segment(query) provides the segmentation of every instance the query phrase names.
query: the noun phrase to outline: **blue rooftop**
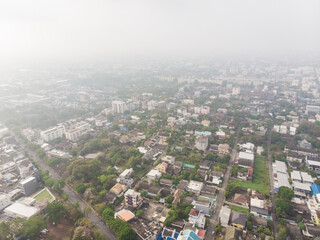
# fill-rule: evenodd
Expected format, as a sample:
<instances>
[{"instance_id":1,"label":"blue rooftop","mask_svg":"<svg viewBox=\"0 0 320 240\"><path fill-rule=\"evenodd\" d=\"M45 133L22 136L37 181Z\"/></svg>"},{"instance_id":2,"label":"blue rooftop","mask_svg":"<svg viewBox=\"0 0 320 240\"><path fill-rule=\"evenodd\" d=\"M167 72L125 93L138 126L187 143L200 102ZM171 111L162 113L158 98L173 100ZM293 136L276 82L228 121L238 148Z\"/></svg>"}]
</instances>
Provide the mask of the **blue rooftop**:
<instances>
[{"instance_id":1,"label":"blue rooftop","mask_svg":"<svg viewBox=\"0 0 320 240\"><path fill-rule=\"evenodd\" d=\"M319 194L320 192L320 185L314 184L313 185L312 183L311 188L313 195Z\"/></svg>"}]
</instances>

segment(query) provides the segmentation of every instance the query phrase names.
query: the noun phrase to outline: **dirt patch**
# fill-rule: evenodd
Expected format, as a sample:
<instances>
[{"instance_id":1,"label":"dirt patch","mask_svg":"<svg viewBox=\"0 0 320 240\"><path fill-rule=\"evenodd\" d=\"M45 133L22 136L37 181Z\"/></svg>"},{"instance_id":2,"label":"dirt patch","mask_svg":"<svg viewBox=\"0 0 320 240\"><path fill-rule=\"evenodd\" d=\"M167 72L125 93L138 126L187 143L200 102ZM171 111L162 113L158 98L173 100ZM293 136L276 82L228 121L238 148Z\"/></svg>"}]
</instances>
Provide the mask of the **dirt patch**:
<instances>
[{"instance_id":1,"label":"dirt patch","mask_svg":"<svg viewBox=\"0 0 320 240\"><path fill-rule=\"evenodd\" d=\"M59 223L61 224L53 225L50 224L48 227L49 232L48 232L46 237L48 238L50 237L54 240L62 240L62 239L67 237L71 237L71 236L70 232L73 227L73 224L72 224L66 220L63 220Z\"/></svg>"}]
</instances>

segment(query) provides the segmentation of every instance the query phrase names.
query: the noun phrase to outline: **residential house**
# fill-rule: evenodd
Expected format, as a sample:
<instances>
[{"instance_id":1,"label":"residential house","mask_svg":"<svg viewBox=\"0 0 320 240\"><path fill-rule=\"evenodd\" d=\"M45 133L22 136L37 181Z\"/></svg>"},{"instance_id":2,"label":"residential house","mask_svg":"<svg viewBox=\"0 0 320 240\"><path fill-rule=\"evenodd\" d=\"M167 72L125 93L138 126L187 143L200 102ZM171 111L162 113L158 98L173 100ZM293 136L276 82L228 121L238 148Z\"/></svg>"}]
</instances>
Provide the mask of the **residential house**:
<instances>
[{"instance_id":1,"label":"residential house","mask_svg":"<svg viewBox=\"0 0 320 240\"><path fill-rule=\"evenodd\" d=\"M221 226L226 227L230 224L229 223L231 213L231 209L225 206L222 206L222 207L220 211L219 218Z\"/></svg>"},{"instance_id":2,"label":"residential house","mask_svg":"<svg viewBox=\"0 0 320 240\"><path fill-rule=\"evenodd\" d=\"M132 177L132 176L134 173L134 172L133 168L129 168L131 169L126 169L121 173L117 179L117 182L123 184L128 185L126 186L131 187L134 181Z\"/></svg>"},{"instance_id":3,"label":"residential house","mask_svg":"<svg viewBox=\"0 0 320 240\"><path fill-rule=\"evenodd\" d=\"M212 162L207 160L203 160L205 161L201 161L199 165L199 168L205 170L211 170L212 164Z\"/></svg>"},{"instance_id":4,"label":"residential house","mask_svg":"<svg viewBox=\"0 0 320 240\"><path fill-rule=\"evenodd\" d=\"M238 161L238 165L242 167L249 168L253 167L254 158L254 154L253 153L245 152L240 152L239 154Z\"/></svg>"},{"instance_id":5,"label":"residential house","mask_svg":"<svg viewBox=\"0 0 320 240\"><path fill-rule=\"evenodd\" d=\"M203 199L199 199L193 203L194 207L194 208L198 210L203 212L206 216L210 216L211 202L209 200Z\"/></svg>"},{"instance_id":6,"label":"residential house","mask_svg":"<svg viewBox=\"0 0 320 240\"><path fill-rule=\"evenodd\" d=\"M229 153L229 144L219 144L218 147L218 155L222 156L224 155L228 155Z\"/></svg>"},{"instance_id":7,"label":"residential house","mask_svg":"<svg viewBox=\"0 0 320 240\"><path fill-rule=\"evenodd\" d=\"M188 185L186 189L187 191L195 193L197 195L199 195L204 185L202 182L198 182L198 181L191 180Z\"/></svg>"},{"instance_id":8,"label":"residential house","mask_svg":"<svg viewBox=\"0 0 320 240\"><path fill-rule=\"evenodd\" d=\"M203 136L198 136L196 139L195 143L195 147L199 150L202 151L206 151L206 150L208 146L208 138Z\"/></svg>"},{"instance_id":9,"label":"residential house","mask_svg":"<svg viewBox=\"0 0 320 240\"><path fill-rule=\"evenodd\" d=\"M143 200L141 196L141 193L136 192L132 189L130 189L126 191L124 195L126 205L131 206L131 207L136 208L140 206Z\"/></svg>"},{"instance_id":10,"label":"residential house","mask_svg":"<svg viewBox=\"0 0 320 240\"><path fill-rule=\"evenodd\" d=\"M249 205L249 196L246 194L241 194L237 193L234 195L233 202L233 203L237 203L236 204L248 207Z\"/></svg>"},{"instance_id":11,"label":"residential house","mask_svg":"<svg viewBox=\"0 0 320 240\"><path fill-rule=\"evenodd\" d=\"M123 209L121 210L117 212L116 212L114 217L117 218L118 218L126 222L128 222L133 219L135 218L135 217L134 213L129 210Z\"/></svg>"},{"instance_id":12,"label":"residential house","mask_svg":"<svg viewBox=\"0 0 320 240\"><path fill-rule=\"evenodd\" d=\"M173 183L173 181L169 179L161 178L160 181L160 185L163 186L171 187Z\"/></svg>"},{"instance_id":13,"label":"residential house","mask_svg":"<svg viewBox=\"0 0 320 240\"><path fill-rule=\"evenodd\" d=\"M155 169L164 174L168 173L167 172L168 164L165 162L161 162L161 163L157 165Z\"/></svg>"},{"instance_id":14,"label":"residential house","mask_svg":"<svg viewBox=\"0 0 320 240\"><path fill-rule=\"evenodd\" d=\"M239 229L244 229L246 226L246 214L237 212L233 212L232 215L231 222L231 226L233 226Z\"/></svg>"},{"instance_id":15,"label":"residential house","mask_svg":"<svg viewBox=\"0 0 320 240\"><path fill-rule=\"evenodd\" d=\"M194 225L199 227L200 228L204 228L205 226L205 221L206 221L204 213L201 212L203 211L200 211L194 208L192 208L189 213L189 219L188 219L190 223Z\"/></svg>"},{"instance_id":16,"label":"residential house","mask_svg":"<svg viewBox=\"0 0 320 240\"><path fill-rule=\"evenodd\" d=\"M118 197L120 197L128 188L127 186L119 183L116 183L110 190L109 192L113 193Z\"/></svg>"},{"instance_id":17,"label":"residential house","mask_svg":"<svg viewBox=\"0 0 320 240\"><path fill-rule=\"evenodd\" d=\"M178 176L179 176L179 175L181 171L183 166L183 162L179 161L175 161L173 165L173 175Z\"/></svg>"},{"instance_id":18,"label":"residential house","mask_svg":"<svg viewBox=\"0 0 320 240\"><path fill-rule=\"evenodd\" d=\"M175 162L175 158L176 157L167 155L162 157L161 156L161 161L165 162L169 164L173 164Z\"/></svg>"},{"instance_id":19,"label":"residential house","mask_svg":"<svg viewBox=\"0 0 320 240\"><path fill-rule=\"evenodd\" d=\"M153 169L147 174L147 178L149 182L155 181L161 178L162 175L160 171Z\"/></svg>"},{"instance_id":20,"label":"residential house","mask_svg":"<svg viewBox=\"0 0 320 240\"><path fill-rule=\"evenodd\" d=\"M268 218L270 215L270 208L266 203L266 201L258 199L259 198L251 198L250 201L250 211L253 215L258 216L260 216L264 218Z\"/></svg>"}]
</instances>

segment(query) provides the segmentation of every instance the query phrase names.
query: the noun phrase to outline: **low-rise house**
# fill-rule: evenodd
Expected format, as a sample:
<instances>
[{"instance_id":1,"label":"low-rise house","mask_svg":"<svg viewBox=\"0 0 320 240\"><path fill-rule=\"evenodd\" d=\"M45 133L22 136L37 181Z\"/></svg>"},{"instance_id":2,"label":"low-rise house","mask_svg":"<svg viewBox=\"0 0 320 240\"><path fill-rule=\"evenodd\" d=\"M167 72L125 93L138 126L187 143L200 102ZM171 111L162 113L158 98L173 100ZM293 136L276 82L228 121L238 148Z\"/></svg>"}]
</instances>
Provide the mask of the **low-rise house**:
<instances>
[{"instance_id":1,"label":"low-rise house","mask_svg":"<svg viewBox=\"0 0 320 240\"><path fill-rule=\"evenodd\" d=\"M180 198L183 193L183 190L179 189L176 189L176 190L173 195L174 198L172 203L175 204L179 203L180 202Z\"/></svg>"},{"instance_id":2,"label":"low-rise house","mask_svg":"<svg viewBox=\"0 0 320 240\"><path fill-rule=\"evenodd\" d=\"M239 229L244 229L246 226L246 214L237 212L233 212L232 215L231 222L231 226L233 226Z\"/></svg>"},{"instance_id":3,"label":"low-rise house","mask_svg":"<svg viewBox=\"0 0 320 240\"><path fill-rule=\"evenodd\" d=\"M181 180L178 185L177 188L182 190L186 190L189 183L187 180Z\"/></svg>"},{"instance_id":4,"label":"low-rise house","mask_svg":"<svg viewBox=\"0 0 320 240\"><path fill-rule=\"evenodd\" d=\"M205 170L210 170L212 166L212 162L207 160L203 160L205 161L201 161L199 165L199 168Z\"/></svg>"},{"instance_id":5,"label":"low-rise house","mask_svg":"<svg viewBox=\"0 0 320 240\"><path fill-rule=\"evenodd\" d=\"M119 183L116 183L110 190L109 192L113 193L118 197L120 197L128 188L127 186Z\"/></svg>"},{"instance_id":6,"label":"low-rise house","mask_svg":"<svg viewBox=\"0 0 320 240\"><path fill-rule=\"evenodd\" d=\"M204 187L202 189L201 194L204 194L215 195L216 191L217 191L217 187L215 186L208 185L204 185Z\"/></svg>"},{"instance_id":7,"label":"low-rise house","mask_svg":"<svg viewBox=\"0 0 320 240\"><path fill-rule=\"evenodd\" d=\"M234 195L233 202L234 203L235 203L239 205L246 206L248 207L249 205L249 196L245 194L241 194L237 193Z\"/></svg>"},{"instance_id":8,"label":"low-rise house","mask_svg":"<svg viewBox=\"0 0 320 240\"><path fill-rule=\"evenodd\" d=\"M175 161L175 157L173 156L165 155L167 156L163 156L161 159L161 161L165 162L169 164L173 164Z\"/></svg>"},{"instance_id":9,"label":"low-rise house","mask_svg":"<svg viewBox=\"0 0 320 240\"><path fill-rule=\"evenodd\" d=\"M231 213L231 209L225 206L222 206L221 211L220 209L219 219L221 226L226 227L230 224L229 223Z\"/></svg>"},{"instance_id":10,"label":"low-rise house","mask_svg":"<svg viewBox=\"0 0 320 240\"><path fill-rule=\"evenodd\" d=\"M188 219L190 223L194 225L199 227L200 228L204 228L205 226L205 221L206 221L204 213L201 212L203 211L200 211L194 208L192 208L189 213L189 219Z\"/></svg>"},{"instance_id":11,"label":"low-rise house","mask_svg":"<svg viewBox=\"0 0 320 240\"><path fill-rule=\"evenodd\" d=\"M311 184L309 183L303 183L294 181L293 184L293 188L295 196L299 198L299 197L304 198L308 197L307 196L311 195L311 187L310 189Z\"/></svg>"},{"instance_id":12,"label":"low-rise house","mask_svg":"<svg viewBox=\"0 0 320 240\"><path fill-rule=\"evenodd\" d=\"M147 178L149 182L155 181L161 178L162 175L160 171L153 169L147 174Z\"/></svg>"},{"instance_id":13,"label":"low-rise house","mask_svg":"<svg viewBox=\"0 0 320 240\"><path fill-rule=\"evenodd\" d=\"M218 186L221 182L222 184L222 179L224 175L222 172L212 171L211 171L209 176L208 177L206 181L207 184L217 185Z\"/></svg>"},{"instance_id":14,"label":"low-rise house","mask_svg":"<svg viewBox=\"0 0 320 240\"><path fill-rule=\"evenodd\" d=\"M168 173L167 172L168 164L165 162L161 162L161 163L157 165L155 169L164 174Z\"/></svg>"},{"instance_id":15,"label":"low-rise house","mask_svg":"<svg viewBox=\"0 0 320 240\"><path fill-rule=\"evenodd\" d=\"M161 178L160 181L160 185L163 186L171 187L173 183L173 181L169 179Z\"/></svg>"},{"instance_id":16,"label":"low-rise house","mask_svg":"<svg viewBox=\"0 0 320 240\"><path fill-rule=\"evenodd\" d=\"M159 186L154 186L150 184L142 182L139 182L138 187L139 189L144 191L146 192L148 196L155 197L160 193L162 188Z\"/></svg>"},{"instance_id":17,"label":"low-rise house","mask_svg":"<svg viewBox=\"0 0 320 240\"><path fill-rule=\"evenodd\" d=\"M229 153L229 148L230 148L229 144L219 144L218 147L218 154L223 156L224 155L228 155Z\"/></svg>"},{"instance_id":18,"label":"low-rise house","mask_svg":"<svg viewBox=\"0 0 320 240\"><path fill-rule=\"evenodd\" d=\"M117 218L118 218L126 222L128 222L133 219L135 218L134 212L133 214L130 210L123 209L121 210L117 212L116 212L114 217Z\"/></svg>"},{"instance_id":19,"label":"low-rise house","mask_svg":"<svg viewBox=\"0 0 320 240\"><path fill-rule=\"evenodd\" d=\"M206 151L206 150L208 146L208 138L203 136L198 136L196 139L195 143L195 147L199 150L202 151Z\"/></svg>"},{"instance_id":20,"label":"low-rise house","mask_svg":"<svg viewBox=\"0 0 320 240\"><path fill-rule=\"evenodd\" d=\"M269 207L264 200L261 200L257 198L251 198L250 201L250 211L253 215L258 216L260 216L264 218L268 218L269 215L270 217L270 209Z\"/></svg>"},{"instance_id":21,"label":"low-rise house","mask_svg":"<svg viewBox=\"0 0 320 240\"><path fill-rule=\"evenodd\" d=\"M180 173L183 167L183 162L179 161L175 161L173 165L173 175L178 176L179 176Z\"/></svg>"},{"instance_id":22,"label":"low-rise house","mask_svg":"<svg viewBox=\"0 0 320 240\"><path fill-rule=\"evenodd\" d=\"M254 230L256 230L260 227L258 226L262 226L264 228L268 227L267 226L267 219L258 217L256 216L252 216L252 225Z\"/></svg>"},{"instance_id":23,"label":"low-rise house","mask_svg":"<svg viewBox=\"0 0 320 240\"><path fill-rule=\"evenodd\" d=\"M203 199L199 199L193 203L195 209L196 209L203 212L206 216L210 216L211 202L208 200L205 199L201 200Z\"/></svg>"},{"instance_id":24,"label":"low-rise house","mask_svg":"<svg viewBox=\"0 0 320 240\"><path fill-rule=\"evenodd\" d=\"M198 181L191 180L188 185L186 189L187 191L195 193L197 195L199 195L204 185L202 182L198 182Z\"/></svg>"},{"instance_id":25,"label":"low-rise house","mask_svg":"<svg viewBox=\"0 0 320 240\"><path fill-rule=\"evenodd\" d=\"M238 165L242 167L249 168L253 167L254 158L254 154L252 153L244 152L240 152L239 154L238 161Z\"/></svg>"},{"instance_id":26,"label":"low-rise house","mask_svg":"<svg viewBox=\"0 0 320 240\"><path fill-rule=\"evenodd\" d=\"M185 230L181 231L179 236L178 236L177 240L199 240L199 238L197 234L195 232L191 230Z\"/></svg>"},{"instance_id":27,"label":"low-rise house","mask_svg":"<svg viewBox=\"0 0 320 240\"><path fill-rule=\"evenodd\" d=\"M131 169L126 169L121 173L117 179L117 182L123 184L128 185L126 186L131 187L134 181L132 177L134 173L134 172L133 168L129 168Z\"/></svg>"}]
</instances>

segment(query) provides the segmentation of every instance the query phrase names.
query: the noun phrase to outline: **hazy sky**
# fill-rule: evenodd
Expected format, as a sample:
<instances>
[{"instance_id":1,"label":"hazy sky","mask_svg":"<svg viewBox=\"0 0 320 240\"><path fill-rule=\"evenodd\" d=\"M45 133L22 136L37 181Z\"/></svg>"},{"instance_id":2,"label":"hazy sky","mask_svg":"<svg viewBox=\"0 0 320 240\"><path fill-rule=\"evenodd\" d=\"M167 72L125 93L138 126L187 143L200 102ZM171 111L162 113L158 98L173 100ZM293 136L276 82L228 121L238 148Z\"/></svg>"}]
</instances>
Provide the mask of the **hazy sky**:
<instances>
[{"instance_id":1,"label":"hazy sky","mask_svg":"<svg viewBox=\"0 0 320 240\"><path fill-rule=\"evenodd\" d=\"M123 56L137 57L144 56L153 57L198 56L248 55L320 54L320 0L186 0L112 0L0 0L0 54L2 61L13 59L68 59Z\"/></svg>"}]
</instances>

